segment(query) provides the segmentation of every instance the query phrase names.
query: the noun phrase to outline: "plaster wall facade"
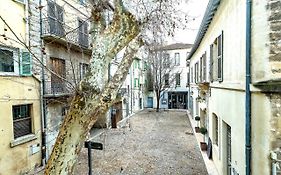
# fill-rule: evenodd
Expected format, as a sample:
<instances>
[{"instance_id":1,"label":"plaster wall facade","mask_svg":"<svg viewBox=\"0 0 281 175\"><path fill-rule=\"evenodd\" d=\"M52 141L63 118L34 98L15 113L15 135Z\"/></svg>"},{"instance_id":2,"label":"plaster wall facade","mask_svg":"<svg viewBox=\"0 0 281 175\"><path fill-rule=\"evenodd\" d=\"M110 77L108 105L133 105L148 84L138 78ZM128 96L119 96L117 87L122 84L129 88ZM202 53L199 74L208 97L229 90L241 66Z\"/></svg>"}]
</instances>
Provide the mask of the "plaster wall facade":
<instances>
[{"instance_id":1,"label":"plaster wall facade","mask_svg":"<svg viewBox=\"0 0 281 175\"><path fill-rule=\"evenodd\" d=\"M193 102L191 107L193 115L200 115L200 110L206 110L208 118L207 125L209 129L208 135L214 142L214 127L213 113L218 117L218 128L219 142L218 146L213 146L213 159L219 174L227 174L227 165L225 148L226 140L226 132L225 125L231 127L231 169L232 173L245 174L245 101L245 83L246 33L246 2L241 0L233 1L222 0L200 44L191 58L190 63L190 67L194 71L195 63L199 62L201 56L206 52L207 58L207 84L194 82L194 73L191 82L191 91ZM251 91L251 123L251 143L252 147L251 170L253 174L270 174L272 170L271 151L276 152L280 151L280 130L281 126L280 121L280 107L278 111L276 106L280 106L280 71L279 48L280 36L280 10L279 1L252 1L252 22L251 73L252 78ZM214 43L215 39L222 34L223 38L223 81L210 81L210 45ZM201 93L206 92L203 99Z\"/></svg>"},{"instance_id":2,"label":"plaster wall facade","mask_svg":"<svg viewBox=\"0 0 281 175\"><path fill-rule=\"evenodd\" d=\"M39 92L40 88L39 81L32 77L21 77L1 76L0 79L0 115L2 116L0 120L0 138L1 136L0 145L0 174L21 174L32 171L37 167L41 165L41 124L40 101L40 94ZM24 105L26 104L31 105L31 115L32 133L15 139L14 137L13 118L13 105Z\"/></svg>"}]
</instances>

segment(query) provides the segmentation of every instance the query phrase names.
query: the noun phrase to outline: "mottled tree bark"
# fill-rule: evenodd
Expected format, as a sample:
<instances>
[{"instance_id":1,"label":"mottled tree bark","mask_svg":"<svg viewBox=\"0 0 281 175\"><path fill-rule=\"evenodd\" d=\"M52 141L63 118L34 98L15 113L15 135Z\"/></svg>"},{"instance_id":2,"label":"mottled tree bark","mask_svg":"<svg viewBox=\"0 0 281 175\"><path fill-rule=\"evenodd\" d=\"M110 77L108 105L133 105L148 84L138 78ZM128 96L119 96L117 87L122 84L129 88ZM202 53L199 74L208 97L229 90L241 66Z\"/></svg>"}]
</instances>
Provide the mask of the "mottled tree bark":
<instances>
[{"instance_id":1,"label":"mottled tree bark","mask_svg":"<svg viewBox=\"0 0 281 175\"><path fill-rule=\"evenodd\" d=\"M48 161L45 171L45 175L63 175L72 174L74 166L89 131L98 118L104 116L115 98L119 88L122 84L127 75L130 66L133 60L133 57L142 43L140 40L135 40L131 42L139 33L139 28L138 23L134 16L127 11L123 6L121 0L114 0L115 6L113 24L104 30L98 30L94 36L95 40L93 47L90 69L84 80L80 83L79 91L75 95L71 103L70 109L63 122L51 155ZM112 58L122 49L129 44L126 53L117 71L111 80L111 81L105 84L105 69ZM96 23L103 18L92 20Z\"/></svg>"}]
</instances>

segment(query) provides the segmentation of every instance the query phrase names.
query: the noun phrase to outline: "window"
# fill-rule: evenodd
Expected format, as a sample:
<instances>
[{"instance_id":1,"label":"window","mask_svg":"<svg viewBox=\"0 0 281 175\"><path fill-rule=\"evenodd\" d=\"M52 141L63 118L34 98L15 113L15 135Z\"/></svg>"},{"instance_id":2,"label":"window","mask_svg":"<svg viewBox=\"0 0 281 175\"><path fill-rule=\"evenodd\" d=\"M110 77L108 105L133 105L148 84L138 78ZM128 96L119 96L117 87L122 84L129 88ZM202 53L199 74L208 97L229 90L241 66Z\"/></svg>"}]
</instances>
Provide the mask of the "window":
<instances>
[{"instance_id":1,"label":"window","mask_svg":"<svg viewBox=\"0 0 281 175\"><path fill-rule=\"evenodd\" d=\"M51 65L52 71L56 74L52 74L51 77L51 84L52 94L61 93L65 92L65 84L63 79L61 79L66 77L65 62L65 60L55 58L51 58Z\"/></svg>"},{"instance_id":2,"label":"window","mask_svg":"<svg viewBox=\"0 0 281 175\"><path fill-rule=\"evenodd\" d=\"M164 79L165 83L164 81L166 87L167 86L169 85L169 74L167 74L169 73L165 74Z\"/></svg>"},{"instance_id":3,"label":"window","mask_svg":"<svg viewBox=\"0 0 281 175\"><path fill-rule=\"evenodd\" d=\"M134 62L134 68L140 68L140 60L139 59L135 59Z\"/></svg>"},{"instance_id":4,"label":"window","mask_svg":"<svg viewBox=\"0 0 281 175\"><path fill-rule=\"evenodd\" d=\"M176 86L180 86L180 73L177 73L176 76Z\"/></svg>"},{"instance_id":5,"label":"window","mask_svg":"<svg viewBox=\"0 0 281 175\"><path fill-rule=\"evenodd\" d=\"M13 113L13 123L14 135L14 139L18 138L19 137L27 135L32 133L32 126L31 109L32 105L31 104L27 104L25 105L16 105L12 107Z\"/></svg>"},{"instance_id":6,"label":"window","mask_svg":"<svg viewBox=\"0 0 281 175\"><path fill-rule=\"evenodd\" d=\"M164 68L169 68L170 66L170 56L167 52L164 56Z\"/></svg>"},{"instance_id":7,"label":"window","mask_svg":"<svg viewBox=\"0 0 281 175\"><path fill-rule=\"evenodd\" d=\"M180 65L180 54L179 53L175 53L175 64L176 66Z\"/></svg>"},{"instance_id":8,"label":"window","mask_svg":"<svg viewBox=\"0 0 281 175\"><path fill-rule=\"evenodd\" d=\"M214 113L213 116L213 140L215 145L218 145L218 137L219 139L218 134L219 127L218 124L218 118Z\"/></svg>"},{"instance_id":9,"label":"window","mask_svg":"<svg viewBox=\"0 0 281 175\"><path fill-rule=\"evenodd\" d=\"M86 3L86 0L79 0L80 4L83 5Z\"/></svg>"},{"instance_id":10,"label":"window","mask_svg":"<svg viewBox=\"0 0 281 175\"><path fill-rule=\"evenodd\" d=\"M218 53L217 57L218 67L217 74L218 72L218 81L222 81L222 75L223 67L222 63L223 65L222 58L222 43L223 45L222 40L222 36L221 34L218 38Z\"/></svg>"},{"instance_id":11,"label":"window","mask_svg":"<svg viewBox=\"0 0 281 175\"><path fill-rule=\"evenodd\" d=\"M79 44L83 47L88 48L89 44L88 39L89 39L88 32L88 23L85 21L81 21L83 20L78 19L78 25L79 29L78 32L79 32L78 37L79 35L78 40Z\"/></svg>"},{"instance_id":12,"label":"window","mask_svg":"<svg viewBox=\"0 0 281 175\"><path fill-rule=\"evenodd\" d=\"M20 50L20 54L19 56L19 51L18 49L10 48L0 48L0 73L9 74L18 74L26 76L27 75L31 75L32 73L32 58L30 53L22 50Z\"/></svg>"},{"instance_id":13,"label":"window","mask_svg":"<svg viewBox=\"0 0 281 175\"><path fill-rule=\"evenodd\" d=\"M200 64L199 78L199 82L202 82L203 80L203 76L202 78L203 74L203 57L201 57L200 60L199 64Z\"/></svg>"},{"instance_id":14,"label":"window","mask_svg":"<svg viewBox=\"0 0 281 175\"><path fill-rule=\"evenodd\" d=\"M200 59L200 82L206 82L206 53L204 53Z\"/></svg>"},{"instance_id":15,"label":"window","mask_svg":"<svg viewBox=\"0 0 281 175\"><path fill-rule=\"evenodd\" d=\"M15 68L14 70L14 54L12 50L8 50L0 49L0 71L3 72L14 72Z\"/></svg>"},{"instance_id":16,"label":"window","mask_svg":"<svg viewBox=\"0 0 281 175\"><path fill-rule=\"evenodd\" d=\"M80 82L82 80L87 72L88 68L88 64L82 63L80 63L79 66L80 78Z\"/></svg>"},{"instance_id":17,"label":"window","mask_svg":"<svg viewBox=\"0 0 281 175\"><path fill-rule=\"evenodd\" d=\"M139 79L138 78L134 78L134 87L139 87Z\"/></svg>"},{"instance_id":18,"label":"window","mask_svg":"<svg viewBox=\"0 0 281 175\"><path fill-rule=\"evenodd\" d=\"M199 79L199 78L198 75L199 77L198 72L198 67L199 69L198 61L195 65L195 83L198 83Z\"/></svg>"},{"instance_id":19,"label":"window","mask_svg":"<svg viewBox=\"0 0 281 175\"><path fill-rule=\"evenodd\" d=\"M223 80L223 32L221 35L216 38L214 42L210 47L210 77L211 81L217 81L222 82Z\"/></svg>"},{"instance_id":20,"label":"window","mask_svg":"<svg viewBox=\"0 0 281 175\"><path fill-rule=\"evenodd\" d=\"M63 8L61 7L57 4L53 2L49 1L48 2L48 13L49 31L50 33L55 35L62 36L65 34L64 29L63 24L64 26L63 19Z\"/></svg>"},{"instance_id":21,"label":"window","mask_svg":"<svg viewBox=\"0 0 281 175\"><path fill-rule=\"evenodd\" d=\"M187 86L191 85L190 84L190 73L187 73Z\"/></svg>"},{"instance_id":22,"label":"window","mask_svg":"<svg viewBox=\"0 0 281 175\"><path fill-rule=\"evenodd\" d=\"M193 68L192 66L191 71L190 78L191 82L192 84L194 79L193 74Z\"/></svg>"}]
</instances>

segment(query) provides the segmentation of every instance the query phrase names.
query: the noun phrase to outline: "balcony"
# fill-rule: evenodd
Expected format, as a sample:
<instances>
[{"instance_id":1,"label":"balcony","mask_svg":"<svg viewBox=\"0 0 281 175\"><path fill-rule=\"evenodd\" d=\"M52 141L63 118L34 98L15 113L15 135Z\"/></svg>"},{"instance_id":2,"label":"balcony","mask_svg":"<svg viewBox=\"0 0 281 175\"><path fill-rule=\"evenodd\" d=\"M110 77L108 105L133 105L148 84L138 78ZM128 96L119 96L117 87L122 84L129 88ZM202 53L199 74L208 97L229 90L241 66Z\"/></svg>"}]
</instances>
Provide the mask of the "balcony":
<instances>
[{"instance_id":1,"label":"balcony","mask_svg":"<svg viewBox=\"0 0 281 175\"><path fill-rule=\"evenodd\" d=\"M71 88L71 87L68 83L64 82L57 82L49 81L45 81L44 97L57 97L68 96L72 94L73 92L73 88Z\"/></svg>"},{"instance_id":2,"label":"balcony","mask_svg":"<svg viewBox=\"0 0 281 175\"><path fill-rule=\"evenodd\" d=\"M48 42L52 42L61 44L65 46L70 46L72 50L73 49L77 51L83 51L84 53L91 54L91 49L89 46L89 37L88 33L84 33L79 30L79 28L73 28L57 20L50 18L45 18L43 19L42 20L42 28L43 26L42 37L43 39Z\"/></svg>"}]
</instances>

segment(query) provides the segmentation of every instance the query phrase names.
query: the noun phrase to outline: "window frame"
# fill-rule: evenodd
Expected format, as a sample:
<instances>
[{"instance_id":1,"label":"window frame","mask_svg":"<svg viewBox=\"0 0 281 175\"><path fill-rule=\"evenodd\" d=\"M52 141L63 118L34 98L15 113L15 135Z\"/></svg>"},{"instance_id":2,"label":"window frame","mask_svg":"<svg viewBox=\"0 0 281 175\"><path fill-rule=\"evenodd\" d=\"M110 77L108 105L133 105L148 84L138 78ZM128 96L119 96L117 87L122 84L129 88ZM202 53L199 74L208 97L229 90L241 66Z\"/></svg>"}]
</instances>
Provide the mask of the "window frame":
<instances>
[{"instance_id":1,"label":"window frame","mask_svg":"<svg viewBox=\"0 0 281 175\"><path fill-rule=\"evenodd\" d=\"M20 138L23 137L33 134L33 111L32 113L33 105L31 104L20 104L18 105L13 105L12 107L13 123L13 136L15 140ZM16 132L20 132L18 131L16 131L16 124L14 124L19 122L26 121L28 120L29 125L29 129L27 130L30 130L25 132L27 133L20 135L22 134L18 134L16 137ZM25 106L28 111L27 117L23 117L21 118L15 119L15 111L17 107L20 107L19 110L24 110L20 108ZM22 132L23 129L21 127L20 131ZM21 111L20 112L21 114Z\"/></svg>"},{"instance_id":2,"label":"window frame","mask_svg":"<svg viewBox=\"0 0 281 175\"><path fill-rule=\"evenodd\" d=\"M214 145L218 146L219 144L219 120L217 115L213 113L213 141Z\"/></svg>"},{"instance_id":3,"label":"window frame","mask_svg":"<svg viewBox=\"0 0 281 175\"><path fill-rule=\"evenodd\" d=\"M83 47L88 48L89 46L89 25L86 20L81 20L83 19L78 18L78 41L79 45L81 45Z\"/></svg>"},{"instance_id":4,"label":"window frame","mask_svg":"<svg viewBox=\"0 0 281 175\"><path fill-rule=\"evenodd\" d=\"M169 84L169 73L166 73L164 76L164 86L169 86L170 82Z\"/></svg>"},{"instance_id":5,"label":"window frame","mask_svg":"<svg viewBox=\"0 0 281 175\"><path fill-rule=\"evenodd\" d=\"M0 46L0 50L5 50L9 51L13 53L13 70L14 68L13 72L8 72L0 71L0 75L19 75L20 73L20 58L19 49L14 48L10 47L8 47Z\"/></svg>"},{"instance_id":6,"label":"window frame","mask_svg":"<svg viewBox=\"0 0 281 175\"><path fill-rule=\"evenodd\" d=\"M80 81L84 78L89 68L89 64L81 62L79 64L79 75Z\"/></svg>"},{"instance_id":7,"label":"window frame","mask_svg":"<svg viewBox=\"0 0 281 175\"><path fill-rule=\"evenodd\" d=\"M178 52L176 52L174 56L175 60L175 66L179 66L180 64L180 53Z\"/></svg>"},{"instance_id":8,"label":"window frame","mask_svg":"<svg viewBox=\"0 0 281 175\"><path fill-rule=\"evenodd\" d=\"M180 73L176 73L175 75L176 83L175 81L176 85L177 86L181 86L181 74Z\"/></svg>"}]
</instances>

